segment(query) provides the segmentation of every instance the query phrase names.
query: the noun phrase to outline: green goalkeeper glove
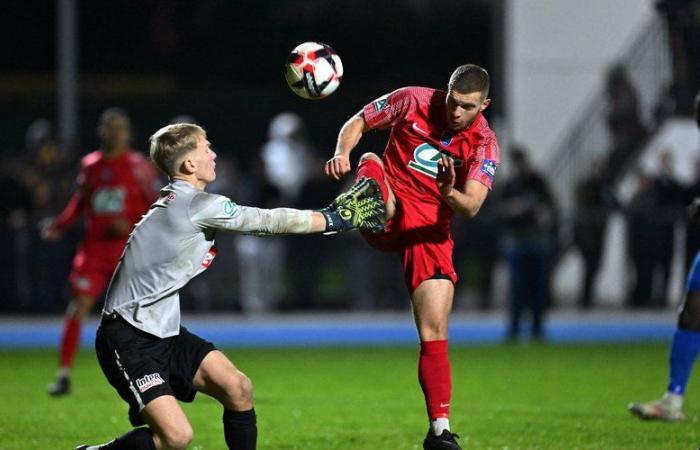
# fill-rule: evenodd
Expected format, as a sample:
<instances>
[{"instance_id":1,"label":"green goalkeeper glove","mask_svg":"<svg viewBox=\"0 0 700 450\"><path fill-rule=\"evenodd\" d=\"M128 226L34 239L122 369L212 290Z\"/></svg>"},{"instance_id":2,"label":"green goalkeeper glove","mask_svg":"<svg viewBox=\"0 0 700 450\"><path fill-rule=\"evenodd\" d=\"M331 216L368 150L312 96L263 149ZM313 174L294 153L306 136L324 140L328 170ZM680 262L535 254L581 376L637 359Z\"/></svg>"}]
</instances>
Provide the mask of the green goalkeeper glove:
<instances>
[{"instance_id":1,"label":"green goalkeeper glove","mask_svg":"<svg viewBox=\"0 0 700 450\"><path fill-rule=\"evenodd\" d=\"M320 210L326 219L326 230L324 234L332 234L352 230L357 228L364 229L374 232L381 232L384 228L386 209L379 187L374 179L361 178L348 192L341 194L327 207Z\"/></svg>"}]
</instances>

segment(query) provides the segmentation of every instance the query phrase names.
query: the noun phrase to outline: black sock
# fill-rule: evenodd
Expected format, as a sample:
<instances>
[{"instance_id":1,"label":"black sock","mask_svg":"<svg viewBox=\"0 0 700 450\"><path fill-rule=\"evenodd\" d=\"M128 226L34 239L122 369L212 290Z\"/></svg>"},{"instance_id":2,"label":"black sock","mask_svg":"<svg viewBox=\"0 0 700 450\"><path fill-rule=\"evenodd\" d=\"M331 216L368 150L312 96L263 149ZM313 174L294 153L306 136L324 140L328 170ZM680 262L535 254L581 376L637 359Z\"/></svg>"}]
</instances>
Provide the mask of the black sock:
<instances>
[{"instance_id":1,"label":"black sock","mask_svg":"<svg viewBox=\"0 0 700 450\"><path fill-rule=\"evenodd\" d=\"M156 450L155 443L154 443L151 429L146 427L134 429L122 436L107 444L105 444L99 447L100 450Z\"/></svg>"},{"instance_id":2,"label":"black sock","mask_svg":"<svg viewBox=\"0 0 700 450\"><path fill-rule=\"evenodd\" d=\"M257 435L256 416L254 408L248 411L239 412L224 409L223 419L225 439L228 446L229 450L256 450Z\"/></svg>"}]
</instances>

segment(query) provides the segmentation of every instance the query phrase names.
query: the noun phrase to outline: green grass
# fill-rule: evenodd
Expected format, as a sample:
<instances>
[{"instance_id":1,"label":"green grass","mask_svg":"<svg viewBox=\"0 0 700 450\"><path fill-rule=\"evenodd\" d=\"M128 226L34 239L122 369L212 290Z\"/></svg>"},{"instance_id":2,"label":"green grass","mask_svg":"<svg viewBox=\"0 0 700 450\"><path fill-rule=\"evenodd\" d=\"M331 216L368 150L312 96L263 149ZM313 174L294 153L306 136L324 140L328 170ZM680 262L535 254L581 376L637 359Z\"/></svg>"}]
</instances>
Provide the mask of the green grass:
<instances>
[{"instance_id":1,"label":"green grass","mask_svg":"<svg viewBox=\"0 0 700 450\"><path fill-rule=\"evenodd\" d=\"M452 426L461 436L464 449L692 449L700 444L698 383L692 385L686 406L687 422L674 424L641 422L627 414L626 405L630 400L649 400L661 394L666 380L666 345L627 345L527 346L496 346L452 348L453 381ZM387 450L418 449L427 426L422 396L416 380L416 351L409 348L384 349L354 348L346 349L262 350L230 350L225 353L254 380L259 426L259 448L313 450L348 449ZM92 352L81 352L74 373L74 393L69 398L49 399L43 390L54 374L55 354L48 351L0 351L0 450L31 449L71 449L76 443L101 443L129 429L125 406L103 377ZM194 403L183 406L195 429L193 449L223 449L221 408L211 399L199 395Z\"/></svg>"}]
</instances>

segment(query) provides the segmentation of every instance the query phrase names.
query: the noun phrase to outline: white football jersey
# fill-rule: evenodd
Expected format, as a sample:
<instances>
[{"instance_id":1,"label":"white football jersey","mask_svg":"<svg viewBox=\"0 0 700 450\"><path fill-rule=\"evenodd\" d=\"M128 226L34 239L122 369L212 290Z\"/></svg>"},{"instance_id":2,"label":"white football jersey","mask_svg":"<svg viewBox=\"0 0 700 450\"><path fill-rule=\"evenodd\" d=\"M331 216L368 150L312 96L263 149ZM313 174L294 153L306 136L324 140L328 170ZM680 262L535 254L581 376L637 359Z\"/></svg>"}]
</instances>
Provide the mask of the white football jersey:
<instances>
[{"instance_id":1,"label":"white football jersey","mask_svg":"<svg viewBox=\"0 0 700 450\"><path fill-rule=\"evenodd\" d=\"M311 228L311 211L302 211L284 208L270 210L241 206L236 204L226 197L201 191L185 181L174 181L161 190L161 196L137 225L130 236L107 291L103 314L117 313L136 328L161 338L178 335L180 326L180 308L178 291L191 279L208 268L216 255L214 241L216 229L259 235L290 233L308 233Z\"/></svg>"}]
</instances>

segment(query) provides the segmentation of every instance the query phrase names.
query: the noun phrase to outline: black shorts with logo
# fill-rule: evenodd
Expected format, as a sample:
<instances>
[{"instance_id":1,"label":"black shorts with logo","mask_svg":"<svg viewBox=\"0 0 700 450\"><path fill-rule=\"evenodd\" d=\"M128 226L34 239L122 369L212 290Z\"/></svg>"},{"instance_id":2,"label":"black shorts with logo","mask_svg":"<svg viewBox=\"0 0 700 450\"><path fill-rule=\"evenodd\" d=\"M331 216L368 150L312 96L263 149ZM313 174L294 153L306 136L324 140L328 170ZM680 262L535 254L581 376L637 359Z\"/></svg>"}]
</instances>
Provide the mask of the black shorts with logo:
<instances>
[{"instance_id":1,"label":"black shorts with logo","mask_svg":"<svg viewBox=\"0 0 700 450\"><path fill-rule=\"evenodd\" d=\"M166 338L158 338L135 328L118 315L104 317L97 331L95 347L99 363L109 382L129 405L129 418L134 427L145 424L139 413L149 402L160 396L171 395L184 402L191 402L196 394L193 379L204 357L215 348L213 344L191 333L182 326L178 335Z\"/></svg>"}]
</instances>

